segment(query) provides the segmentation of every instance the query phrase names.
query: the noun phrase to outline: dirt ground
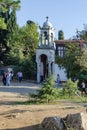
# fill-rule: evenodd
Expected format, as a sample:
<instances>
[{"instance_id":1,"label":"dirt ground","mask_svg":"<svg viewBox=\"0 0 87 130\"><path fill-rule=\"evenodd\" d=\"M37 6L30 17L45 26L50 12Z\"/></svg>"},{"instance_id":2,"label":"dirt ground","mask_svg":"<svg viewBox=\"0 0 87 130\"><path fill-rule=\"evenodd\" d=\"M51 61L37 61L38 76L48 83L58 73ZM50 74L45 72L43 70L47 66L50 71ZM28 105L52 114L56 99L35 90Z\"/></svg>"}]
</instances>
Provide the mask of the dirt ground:
<instances>
[{"instance_id":1,"label":"dirt ground","mask_svg":"<svg viewBox=\"0 0 87 130\"><path fill-rule=\"evenodd\" d=\"M66 102L59 103L55 105L56 104L50 105L20 105L14 104L15 101L19 101L20 102L29 100L27 99L29 98L25 95L22 95L11 93L0 92L0 130L39 130L39 126L43 119L46 117L59 116L64 117L68 114L72 113L85 112L86 108L81 104L76 104L68 102L64 103Z\"/></svg>"}]
</instances>

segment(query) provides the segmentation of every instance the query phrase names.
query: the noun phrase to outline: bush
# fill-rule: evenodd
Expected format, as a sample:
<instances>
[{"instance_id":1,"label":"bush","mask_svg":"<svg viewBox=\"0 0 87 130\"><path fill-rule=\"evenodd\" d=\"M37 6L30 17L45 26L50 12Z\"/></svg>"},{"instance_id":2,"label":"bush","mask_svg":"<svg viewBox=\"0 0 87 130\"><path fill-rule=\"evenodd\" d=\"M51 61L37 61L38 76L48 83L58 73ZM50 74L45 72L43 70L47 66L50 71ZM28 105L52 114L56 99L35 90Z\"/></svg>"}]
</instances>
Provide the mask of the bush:
<instances>
[{"instance_id":1,"label":"bush","mask_svg":"<svg viewBox=\"0 0 87 130\"><path fill-rule=\"evenodd\" d=\"M74 82L70 79L68 79L66 83L63 84L64 87L62 91L64 93L62 94L70 97L74 94L74 96L77 90L78 92L77 85L77 81Z\"/></svg>"},{"instance_id":2,"label":"bush","mask_svg":"<svg viewBox=\"0 0 87 130\"><path fill-rule=\"evenodd\" d=\"M49 102L56 99L58 95L58 91L56 90L58 90L55 86L55 81L52 75L50 75L42 85L42 87L39 91L38 89L37 97L41 100L44 101Z\"/></svg>"}]
</instances>

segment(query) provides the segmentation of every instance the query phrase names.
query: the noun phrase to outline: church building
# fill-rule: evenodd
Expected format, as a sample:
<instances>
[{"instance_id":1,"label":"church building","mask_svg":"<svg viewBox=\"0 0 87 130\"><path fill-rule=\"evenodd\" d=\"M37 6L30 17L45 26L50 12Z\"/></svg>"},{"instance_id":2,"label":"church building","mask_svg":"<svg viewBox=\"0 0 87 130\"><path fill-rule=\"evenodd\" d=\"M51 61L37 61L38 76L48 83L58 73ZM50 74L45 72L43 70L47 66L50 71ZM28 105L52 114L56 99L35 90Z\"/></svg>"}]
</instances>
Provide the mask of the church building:
<instances>
[{"instance_id":1,"label":"church building","mask_svg":"<svg viewBox=\"0 0 87 130\"><path fill-rule=\"evenodd\" d=\"M40 36L39 45L36 51L36 55L37 71L37 83L39 83L45 80L48 76L48 75L53 74L56 82L57 77L58 73L60 76L60 80L64 82L67 80L67 75L66 77L65 69L60 68L58 64L55 63L55 55L59 55L60 57L64 56L66 50L65 46L65 42L66 43L70 41L68 40L55 40L55 30L51 23L49 22L48 17L46 17L46 21L44 22L42 27L40 27ZM82 43L80 40L75 41L73 40L69 42L71 42L71 43L76 42L80 44L81 47Z\"/></svg>"}]
</instances>

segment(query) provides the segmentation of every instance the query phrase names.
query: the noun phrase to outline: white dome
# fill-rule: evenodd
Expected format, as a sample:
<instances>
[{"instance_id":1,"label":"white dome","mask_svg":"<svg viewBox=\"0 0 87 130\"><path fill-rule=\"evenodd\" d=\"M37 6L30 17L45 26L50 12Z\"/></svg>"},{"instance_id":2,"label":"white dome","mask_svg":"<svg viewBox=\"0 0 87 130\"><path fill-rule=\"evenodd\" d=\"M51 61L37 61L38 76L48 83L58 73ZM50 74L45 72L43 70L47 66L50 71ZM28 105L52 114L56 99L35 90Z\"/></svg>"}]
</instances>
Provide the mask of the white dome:
<instances>
[{"instance_id":1,"label":"white dome","mask_svg":"<svg viewBox=\"0 0 87 130\"><path fill-rule=\"evenodd\" d=\"M51 23L48 21L48 17L46 17L46 20L43 24L43 28L52 28L53 27Z\"/></svg>"}]
</instances>

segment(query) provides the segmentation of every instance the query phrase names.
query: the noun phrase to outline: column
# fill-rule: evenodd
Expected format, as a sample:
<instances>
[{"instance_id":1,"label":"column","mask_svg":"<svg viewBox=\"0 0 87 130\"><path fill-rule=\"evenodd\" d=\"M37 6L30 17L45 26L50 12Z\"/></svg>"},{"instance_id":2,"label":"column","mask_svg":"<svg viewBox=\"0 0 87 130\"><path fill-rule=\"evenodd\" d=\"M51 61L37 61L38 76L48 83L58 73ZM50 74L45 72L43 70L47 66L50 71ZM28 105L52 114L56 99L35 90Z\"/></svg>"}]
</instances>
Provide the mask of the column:
<instances>
[{"instance_id":1,"label":"column","mask_svg":"<svg viewBox=\"0 0 87 130\"><path fill-rule=\"evenodd\" d=\"M55 73L55 63L53 61L52 68L53 76Z\"/></svg>"},{"instance_id":2,"label":"column","mask_svg":"<svg viewBox=\"0 0 87 130\"><path fill-rule=\"evenodd\" d=\"M37 63L37 83L40 83L40 65L41 64Z\"/></svg>"},{"instance_id":3,"label":"column","mask_svg":"<svg viewBox=\"0 0 87 130\"><path fill-rule=\"evenodd\" d=\"M48 62L48 75L52 74L51 73L51 64L52 63Z\"/></svg>"}]
</instances>

